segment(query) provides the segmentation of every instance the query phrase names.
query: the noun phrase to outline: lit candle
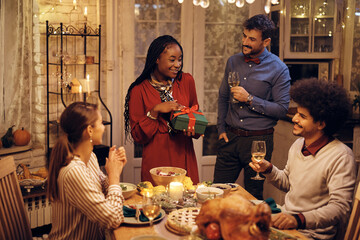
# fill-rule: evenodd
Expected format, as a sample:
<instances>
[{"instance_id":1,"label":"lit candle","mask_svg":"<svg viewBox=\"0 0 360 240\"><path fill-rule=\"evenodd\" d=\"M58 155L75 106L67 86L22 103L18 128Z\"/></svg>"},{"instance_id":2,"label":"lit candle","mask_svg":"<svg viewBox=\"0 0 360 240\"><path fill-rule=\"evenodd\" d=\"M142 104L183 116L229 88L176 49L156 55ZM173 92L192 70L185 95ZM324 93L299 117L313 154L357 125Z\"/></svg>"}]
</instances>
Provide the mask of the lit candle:
<instances>
[{"instance_id":1,"label":"lit candle","mask_svg":"<svg viewBox=\"0 0 360 240\"><path fill-rule=\"evenodd\" d=\"M73 5L76 9L76 0L73 0Z\"/></svg>"},{"instance_id":2,"label":"lit candle","mask_svg":"<svg viewBox=\"0 0 360 240\"><path fill-rule=\"evenodd\" d=\"M143 193L145 197L152 197L153 195L153 189L143 189Z\"/></svg>"},{"instance_id":3,"label":"lit candle","mask_svg":"<svg viewBox=\"0 0 360 240\"><path fill-rule=\"evenodd\" d=\"M178 200L182 198L183 197L183 193L184 189L183 184L180 182L171 182L169 186L169 194L170 198L175 199L173 200Z\"/></svg>"},{"instance_id":4,"label":"lit candle","mask_svg":"<svg viewBox=\"0 0 360 240\"><path fill-rule=\"evenodd\" d=\"M85 6L84 11L84 16L87 17L87 6Z\"/></svg>"},{"instance_id":5,"label":"lit candle","mask_svg":"<svg viewBox=\"0 0 360 240\"><path fill-rule=\"evenodd\" d=\"M87 90L90 95L90 85L89 74L87 74Z\"/></svg>"}]
</instances>

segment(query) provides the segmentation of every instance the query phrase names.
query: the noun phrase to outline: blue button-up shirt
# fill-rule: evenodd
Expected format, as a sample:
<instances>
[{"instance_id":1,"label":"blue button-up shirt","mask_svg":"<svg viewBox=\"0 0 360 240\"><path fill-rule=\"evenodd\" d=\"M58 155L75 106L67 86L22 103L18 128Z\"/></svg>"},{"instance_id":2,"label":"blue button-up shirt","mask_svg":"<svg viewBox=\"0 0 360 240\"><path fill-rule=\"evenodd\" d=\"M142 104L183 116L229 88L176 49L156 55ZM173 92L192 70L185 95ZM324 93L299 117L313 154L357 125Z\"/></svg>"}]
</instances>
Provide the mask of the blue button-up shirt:
<instances>
[{"instance_id":1,"label":"blue button-up shirt","mask_svg":"<svg viewBox=\"0 0 360 240\"><path fill-rule=\"evenodd\" d=\"M258 58L262 61L258 65L252 62L245 63L243 52L230 57L227 62L224 77L219 89L218 110L218 119L217 126L219 134L226 132L226 125L236 128L240 128L246 130L262 130L271 128L275 126L278 120L286 115L290 99L289 91L290 89L290 77L288 67L275 55L271 53L265 48ZM240 85L250 94L254 97L250 105L243 103L232 103L230 96L230 88L227 81L229 72L238 72L240 77Z\"/></svg>"}]
</instances>

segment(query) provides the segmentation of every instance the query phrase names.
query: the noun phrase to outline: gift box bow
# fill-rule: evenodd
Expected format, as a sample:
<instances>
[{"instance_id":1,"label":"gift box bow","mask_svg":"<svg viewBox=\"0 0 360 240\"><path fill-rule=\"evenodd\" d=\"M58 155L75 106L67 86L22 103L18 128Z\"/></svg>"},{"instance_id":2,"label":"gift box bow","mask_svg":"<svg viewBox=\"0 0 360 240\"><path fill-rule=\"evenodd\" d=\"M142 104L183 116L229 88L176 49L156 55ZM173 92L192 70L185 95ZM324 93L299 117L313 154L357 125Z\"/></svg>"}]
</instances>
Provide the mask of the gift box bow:
<instances>
[{"instance_id":1,"label":"gift box bow","mask_svg":"<svg viewBox=\"0 0 360 240\"><path fill-rule=\"evenodd\" d=\"M197 105L195 105L191 107L185 107L180 110L180 111L173 114L172 113L171 120L175 118L180 115L184 115L184 114L188 115L189 119L188 127L188 131L191 132L195 133L195 128L196 118L194 114L204 115L203 113L198 111L199 110L199 106Z\"/></svg>"}]
</instances>

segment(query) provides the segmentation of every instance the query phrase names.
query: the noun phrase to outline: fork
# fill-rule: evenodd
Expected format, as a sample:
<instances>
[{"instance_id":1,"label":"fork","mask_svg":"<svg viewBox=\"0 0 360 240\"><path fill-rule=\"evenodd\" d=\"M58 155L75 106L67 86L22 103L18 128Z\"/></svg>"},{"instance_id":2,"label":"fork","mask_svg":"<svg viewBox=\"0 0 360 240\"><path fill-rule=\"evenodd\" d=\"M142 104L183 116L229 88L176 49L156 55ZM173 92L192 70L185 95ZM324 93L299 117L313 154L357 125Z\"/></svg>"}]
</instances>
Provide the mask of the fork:
<instances>
[{"instance_id":1,"label":"fork","mask_svg":"<svg viewBox=\"0 0 360 240\"><path fill-rule=\"evenodd\" d=\"M137 222L139 222L140 212L139 207L136 203L136 214L135 215Z\"/></svg>"}]
</instances>

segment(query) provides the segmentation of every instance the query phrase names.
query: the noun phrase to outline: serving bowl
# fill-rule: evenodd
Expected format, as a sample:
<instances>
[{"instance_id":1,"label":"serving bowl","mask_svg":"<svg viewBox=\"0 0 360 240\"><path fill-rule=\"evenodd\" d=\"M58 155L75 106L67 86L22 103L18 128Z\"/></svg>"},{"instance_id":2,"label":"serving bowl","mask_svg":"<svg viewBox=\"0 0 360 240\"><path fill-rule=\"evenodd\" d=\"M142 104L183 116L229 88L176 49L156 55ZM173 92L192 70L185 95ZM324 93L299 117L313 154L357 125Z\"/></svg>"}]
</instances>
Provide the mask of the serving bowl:
<instances>
[{"instance_id":1,"label":"serving bowl","mask_svg":"<svg viewBox=\"0 0 360 240\"><path fill-rule=\"evenodd\" d=\"M202 203L209 199L212 199L219 198L223 197L224 193L225 192L221 189L214 187L199 187L201 188L197 188L196 193L196 197L197 195L198 202Z\"/></svg>"},{"instance_id":2,"label":"serving bowl","mask_svg":"<svg viewBox=\"0 0 360 240\"><path fill-rule=\"evenodd\" d=\"M185 169L174 167L155 167L157 168L152 168L150 171L151 176L153 180L156 185L161 185L166 186L171 182L182 182L187 172Z\"/></svg>"},{"instance_id":3,"label":"serving bowl","mask_svg":"<svg viewBox=\"0 0 360 240\"><path fill-rule=\"evenodd\" d=\"M136 191L136 185L132 184L133 183L128 183L120 182L119 184L122 189L122 193L124 198L127 199L131 197Z\"/></svg>"},{"instance_id":4,"label":"serving bowl","mask_svg":"<svg viewBox=\"0 0 360 240\"><path fill-rule=\"evenodd\" d=\"M215 187L220 189L224 191L224 197L228 195L229 194L231 190L231 186L227 184L217 183L215 183L211 185L211 187Z\"/></svg>"}]
</instances>

